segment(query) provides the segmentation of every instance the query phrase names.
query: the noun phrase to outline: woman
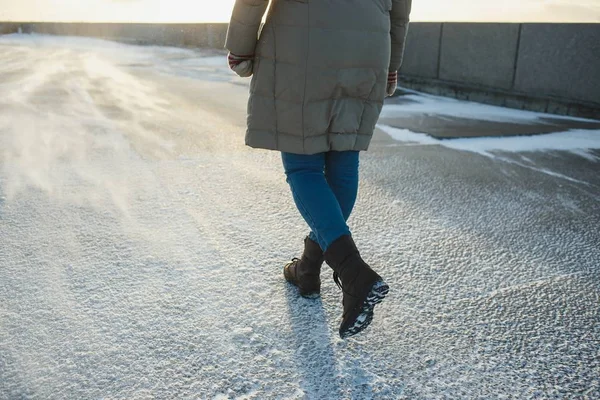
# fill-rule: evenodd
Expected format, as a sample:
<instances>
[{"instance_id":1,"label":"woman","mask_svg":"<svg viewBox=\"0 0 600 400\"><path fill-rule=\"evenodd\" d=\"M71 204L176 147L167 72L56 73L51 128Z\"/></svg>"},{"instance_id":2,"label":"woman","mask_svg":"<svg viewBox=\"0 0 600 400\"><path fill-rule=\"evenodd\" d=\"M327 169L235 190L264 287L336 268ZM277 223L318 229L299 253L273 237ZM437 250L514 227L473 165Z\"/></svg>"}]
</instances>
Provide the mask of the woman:
<instances>
[{"instance_id":1,"label":"woman","mask_svg":"<svg viewBox=\"0 0 600 400\"><path fill-rule=\"evenodd\" d=\"M386 95L391 96L396 89L397 72L401 65L412 0L273 0L259 39L258 32L269 0L236 0L226 40L230 67L242 77L252 76L247 123L246 144L252 147L281 151L284 168L297 208L311 229L301 259L294 259L284 267L284 276L306 297L318 296L320 289L320 268L324 259L333 270L335 282L343 289L343 314L339 332L342 339L363 331L371 322L374 308L388 293L388 285L360 256L346 222L352 211L357 196L359 151L367 150Z\"/></svg>"}]
</instances>

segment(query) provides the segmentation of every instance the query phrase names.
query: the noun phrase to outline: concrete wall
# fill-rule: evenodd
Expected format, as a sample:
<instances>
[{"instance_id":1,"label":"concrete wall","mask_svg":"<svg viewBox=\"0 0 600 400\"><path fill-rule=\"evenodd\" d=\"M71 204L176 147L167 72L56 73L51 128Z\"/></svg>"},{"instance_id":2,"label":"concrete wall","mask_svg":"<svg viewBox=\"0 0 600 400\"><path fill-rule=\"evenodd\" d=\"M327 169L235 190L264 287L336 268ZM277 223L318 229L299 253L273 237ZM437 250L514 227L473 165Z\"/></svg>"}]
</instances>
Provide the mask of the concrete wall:
<instances>
[{"instance_id":1,"label":"concrete wall","mask_svg":"<svg viewBox=\"0 0 600 400\"><path fill-rule=\"evenodd\" d=\"M442 31L440 53L439 79L458 82L465 82L504 89L510 89L513 83L514 61L516 57L519 26L508 24L487 24L483 26L472 24L448 24L443 26Z\"/></svg>"},{"instance_id":2,"label":"concrete wall","mask_svg":"<svg viewBox=\"0 0 600 400\"><path fill-rule=\"evenodd\" d=\"M17 33L19 29L20 25L19 23L0 23L0 35L5 34Z\"/></svg>"},{"instance_id":3,"label":"concrete wall","mask_svg":"<svg viewBox=\"0 0 600 400\"><path fill-rule=\"evenodd\" d=\"M433 93L510 107L596 118L600 119L600 24L529 24L461 23L413 23L408 34L404 65L401 70L401 80L404 85Z\"/></svg>"},{"instance_id":4,"label":"concrete wall","mask_svg":"<svg viewBox=\"0 0 600 400\"><path fill-rule=\"evenodd\" d=\"M509 24L487 23L412 23L408 34L406 51L400 79L403 85L431 93L517 108L596 118L600 119L600 24ZM136 24L86 23L0 23L0 34L17 32L20 26L24 33L88 36L144 44L223 48L228 24Z\"/></svg>"},{"instance_id":5,"label":"concrete wall","mask_svg":"<svg viewBox=\"0 0 600 400\"><path fill-rule=\"evenodd\" d=\"M114 40L125 41L130 43L198 47L223 48L227 30L227 24L142 24L134 23L130 24L110 23L22 23L16 25L22 27L23 33L33 33L57 35L95 37Z\"/></svg>"},{"instance_id":6,"label":"concrete wall","mask_svg":"<svg viewBox=\"0 0 600 400\"><path fill-rule=\"evenodd\" d=\"M517 91L542 93L546 95L577 99L590 102L600 102L600 24L580 25L527 24L522 26L522 31L519 49L519 55L516 65L515 79L513 88Z\"/></svg>"},{"instance_id":7,"label":"concrete wall","mask_svg":"<svg viewBox=\"0 0 600 400\"><path fill-rule=\"evenodd\" d=\"M401 73L408 75L436 79L439 75L440 61L441 31L443 23L412 23L409 29Z\"/></svg>"}]
</instances>

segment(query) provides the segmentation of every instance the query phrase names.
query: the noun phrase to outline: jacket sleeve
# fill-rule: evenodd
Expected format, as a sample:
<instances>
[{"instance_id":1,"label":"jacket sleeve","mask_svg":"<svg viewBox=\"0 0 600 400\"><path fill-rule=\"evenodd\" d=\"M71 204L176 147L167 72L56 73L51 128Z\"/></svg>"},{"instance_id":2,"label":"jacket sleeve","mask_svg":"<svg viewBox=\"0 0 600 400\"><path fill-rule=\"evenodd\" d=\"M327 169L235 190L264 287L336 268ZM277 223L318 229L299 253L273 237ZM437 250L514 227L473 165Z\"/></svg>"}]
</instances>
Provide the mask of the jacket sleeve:
<instances>
[{"instance_id":1,"label":"jacket sleeve","mask_svg":"<svg viewBox=\"0 0 600 400\"><path fill-rule=\"evenodd\" d=\"M269 0L236 0L227 33L225 48L235 55L250 55L254 53L258 37L258 31L260 27L263 16L268 6Z\"/></svg>"},{"instance_id":2,"label":"jacket sleeve","mask_svg":"<svg viewBox=\"0 0 600 400\"><path fill-rule=\"evenodd\" d=\"M390 72L399 70L402 64L406 37L408 31L410 12L411 12L412 0L392 0L392 9L390 13L391 23L391 28L390 32L391 38L391 56L389 70Z\"/></svg>"}]
</instances>

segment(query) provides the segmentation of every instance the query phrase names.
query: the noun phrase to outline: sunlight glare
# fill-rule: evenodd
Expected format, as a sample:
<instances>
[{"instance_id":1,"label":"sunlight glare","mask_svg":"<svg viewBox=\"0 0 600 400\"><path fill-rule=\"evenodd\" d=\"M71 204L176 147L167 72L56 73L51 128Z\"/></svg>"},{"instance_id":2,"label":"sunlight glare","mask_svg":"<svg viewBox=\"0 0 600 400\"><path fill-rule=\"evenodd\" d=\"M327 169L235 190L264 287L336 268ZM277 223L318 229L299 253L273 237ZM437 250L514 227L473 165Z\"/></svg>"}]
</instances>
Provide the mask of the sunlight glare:
<instances>
[{"instance_id":1,"label":"sunlight glare","mask_svg":"<svg viewBox=\"0 0 600 400\"><path fill-rule=\"evenodd\" d=\"M53 0L0 0L0 21L107 22L189 23L228 22L235 0ZM489 0L414 0L411 21L512 22L600 22L600 0L505 0L501 2Z\"/></svg>"}]
</instances>

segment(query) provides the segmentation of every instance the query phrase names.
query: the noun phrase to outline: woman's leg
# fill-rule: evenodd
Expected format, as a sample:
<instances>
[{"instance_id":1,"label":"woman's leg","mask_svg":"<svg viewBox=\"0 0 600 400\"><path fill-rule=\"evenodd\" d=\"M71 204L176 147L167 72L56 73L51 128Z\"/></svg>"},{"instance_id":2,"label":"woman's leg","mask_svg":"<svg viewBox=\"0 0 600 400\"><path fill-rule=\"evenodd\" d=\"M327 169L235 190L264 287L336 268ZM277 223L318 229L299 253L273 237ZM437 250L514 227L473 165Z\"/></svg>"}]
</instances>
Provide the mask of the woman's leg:
<instances>
[{"instance_id":1,"label":"woman's leg","mask_svg":"<svg viewBox=\"0 0 600 400\"><path fill-rule=\"evenodd\" d=\"M325 171L326 179L337 199L346 222L351 214L357 198L359 179L359 151L344 151L340 152L332 151L326 154Z\"/></svg>"},{"instance_id":2,"label":"woman's leg","mask_svg":"<svg viewBox=\"0 0 600 400\"><path fill-rule=\"evenodd\" d=\"M352 212L357 197L359 174L359 151L352 151L336 152L332 151L325 154L325 177L339 204L345 221L347 221ZM318 242L317 236L312 230L308 236L313 241Z\"/></svg>"},{"instance_id":3,"label":"woman's leg","mask_svg":"<svg viewBox=\"0 0 600 400\"><path fill-rule=\"evenodd\" d=\"M311 155L301 155L282 152L283 164L296 206L314 234L316 241L324 251L337 239L342 236L350 234L344 215L336 197L326 179L324 174L326 154L322 153Z\"/></svg>"}]
</instances>

